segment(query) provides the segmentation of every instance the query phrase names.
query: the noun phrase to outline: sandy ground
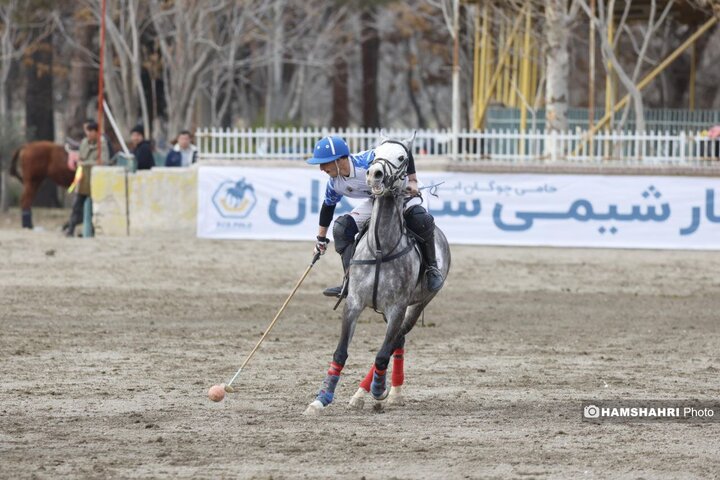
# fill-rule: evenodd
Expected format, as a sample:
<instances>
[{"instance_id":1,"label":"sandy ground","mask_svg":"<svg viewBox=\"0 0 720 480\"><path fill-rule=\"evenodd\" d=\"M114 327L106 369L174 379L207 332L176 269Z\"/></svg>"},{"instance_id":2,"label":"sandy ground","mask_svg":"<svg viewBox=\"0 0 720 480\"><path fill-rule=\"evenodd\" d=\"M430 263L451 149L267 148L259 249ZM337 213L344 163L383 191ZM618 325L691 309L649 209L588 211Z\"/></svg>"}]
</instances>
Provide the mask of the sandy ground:
<instances>
[{"instance_id":1,"label":"sandy ground","mask_svg":"<svg viewBox=\"0 0 720 480\"><path fill-rule=\"evenodd\" d=\"M720 424L590 424L581 422L580 399L637 398L693 398L718 400L720 361L720 253L522 248L453 247L454 267L444 290L427 309L424 327L418 326L408 338L406 369L407 406L378 413L344 408L380 344L384 326L379 316L368 312L361 318L336 400L324 417L310 418L300 415L319 387L339 334L339 315L319 291L339 279L338 255L329 254L316 265L261 350L240 378L238 392L217 405L206 400L208 386L228 380L253 346L309 263L311 243L213 241L164 237L65 239L58 232L67 212L35 210L36 222L48 228L45 232L20 231L17 211L0 219L0 478L92 477L97 478L626 478L717 478L720 473Z\"/></svg>"}]
</instances>

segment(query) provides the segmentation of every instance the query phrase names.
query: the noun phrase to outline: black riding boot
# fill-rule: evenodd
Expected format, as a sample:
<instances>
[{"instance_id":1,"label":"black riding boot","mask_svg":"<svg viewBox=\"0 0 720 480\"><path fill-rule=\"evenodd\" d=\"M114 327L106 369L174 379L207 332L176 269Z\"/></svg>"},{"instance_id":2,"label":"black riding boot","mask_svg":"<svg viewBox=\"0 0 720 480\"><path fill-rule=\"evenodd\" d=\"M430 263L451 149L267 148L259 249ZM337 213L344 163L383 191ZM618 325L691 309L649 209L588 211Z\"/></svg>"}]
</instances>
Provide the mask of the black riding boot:
<instances>
[{"instance_id":1,"label":"black riding boot","mask_svg":"<svg viewBox=\"0 0 720 480\"><path fill-rule=\"evenodd\" d=\"M348 288L348 282L345 280L341 286L327 288L322 293L326 296L333 297L341 297L347 296ZM354 244L349 244L346 248L341 255L343 267L344 272L347 273L355 248Z\"/></svg>"},{"instance_id":2,"label":"black riding boot","mask_svg":"<svg viewBox=\"0 0 720 480\"><path fill-rule=\"evenodd\" d=\"M436 257L434 237L434 231L431 231L423 240L422 249L426 265L426 277L427 287L430 292L436 292L442 288L444 281L442 274L439 269L437 264Z\"/></svg>"}]
</instances>

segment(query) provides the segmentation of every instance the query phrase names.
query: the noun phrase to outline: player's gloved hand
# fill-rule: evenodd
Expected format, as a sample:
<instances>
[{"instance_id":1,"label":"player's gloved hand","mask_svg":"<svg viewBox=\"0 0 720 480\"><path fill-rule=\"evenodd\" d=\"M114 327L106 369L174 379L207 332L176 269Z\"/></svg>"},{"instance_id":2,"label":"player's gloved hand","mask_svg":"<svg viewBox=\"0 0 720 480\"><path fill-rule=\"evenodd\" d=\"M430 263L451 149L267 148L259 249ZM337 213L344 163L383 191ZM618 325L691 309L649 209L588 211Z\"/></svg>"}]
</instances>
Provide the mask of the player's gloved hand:
<instances>
[{"instance_id":1,"label":"player's gloved hand","mask_svg":"<svg viewBox=\"0 0 720 480\"><path fill-rule=\"evenodd\" d=\"M324 255L326 251L327 247L327 246L330 242L330 241L327 237L321 236L317 236L317 241L314 248L314 254Z\"/></svg>"}]
</instances>

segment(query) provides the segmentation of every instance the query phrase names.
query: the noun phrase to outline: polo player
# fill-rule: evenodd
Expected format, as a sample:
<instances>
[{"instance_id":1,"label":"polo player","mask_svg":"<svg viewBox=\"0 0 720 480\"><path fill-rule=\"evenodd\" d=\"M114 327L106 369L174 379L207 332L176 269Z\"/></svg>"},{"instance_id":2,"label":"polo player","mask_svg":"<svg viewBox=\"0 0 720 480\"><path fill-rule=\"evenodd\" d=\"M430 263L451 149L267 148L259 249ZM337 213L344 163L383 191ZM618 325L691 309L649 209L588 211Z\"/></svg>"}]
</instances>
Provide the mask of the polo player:
<instances>
[{"instance_id":1,"label":"polo player","mask_svg":"<svg viewBox=\"0 0 720 480\"><path fill-rule=\"evenodd\" d=\"M324 254L329 241L327 234L336 206L343 196L365 200L350 212L337 218L334 223L333 230L335 249L341 256L344 270L348 269L353 256L356 235L363 229L369 220L372 212L372 199L371 192L366 182L366 172L375 158L375 151L371 149L351 155L346 141L338 136L327 136L318 141L314 149L314 155L306 163L313 165L318 165L321 170L329 175L325 196L319 215L319 226L314 253ZM419 193L417 176L412 152L406 151L408 157L407 176L405 180L404 218L407 228L419 238L425 266L427 289L431 292L439 291L444 282L442 274L438 268L436 259L434 235L435 227L433 216L422 206L423 200ZM327 296L343 296L347 294L347 286L327 288L323 293Z\"/></svg>"}]
</instances>

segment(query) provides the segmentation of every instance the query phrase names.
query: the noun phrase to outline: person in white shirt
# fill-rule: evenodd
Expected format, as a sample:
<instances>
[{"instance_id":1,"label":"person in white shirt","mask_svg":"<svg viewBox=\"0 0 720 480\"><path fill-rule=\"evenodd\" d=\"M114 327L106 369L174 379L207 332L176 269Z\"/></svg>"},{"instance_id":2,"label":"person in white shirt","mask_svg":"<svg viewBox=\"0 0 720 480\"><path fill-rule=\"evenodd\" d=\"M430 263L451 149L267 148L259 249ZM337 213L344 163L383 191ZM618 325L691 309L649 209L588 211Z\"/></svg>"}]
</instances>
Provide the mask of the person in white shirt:
<instances>
[{"instance_id":1,"label":"person in white shirt","mask_svg":"<svg viewBox=\"0 0 720 480\"><path fill-rule=\"evenodd\" d=\"M197 148L191 142L191 135L189 131L185 130L178 134L177 141L173 149L168 154L166 158L165 166L170 167L187 167L193 164L197 161Z\"/></svg>"}]
</instances>

